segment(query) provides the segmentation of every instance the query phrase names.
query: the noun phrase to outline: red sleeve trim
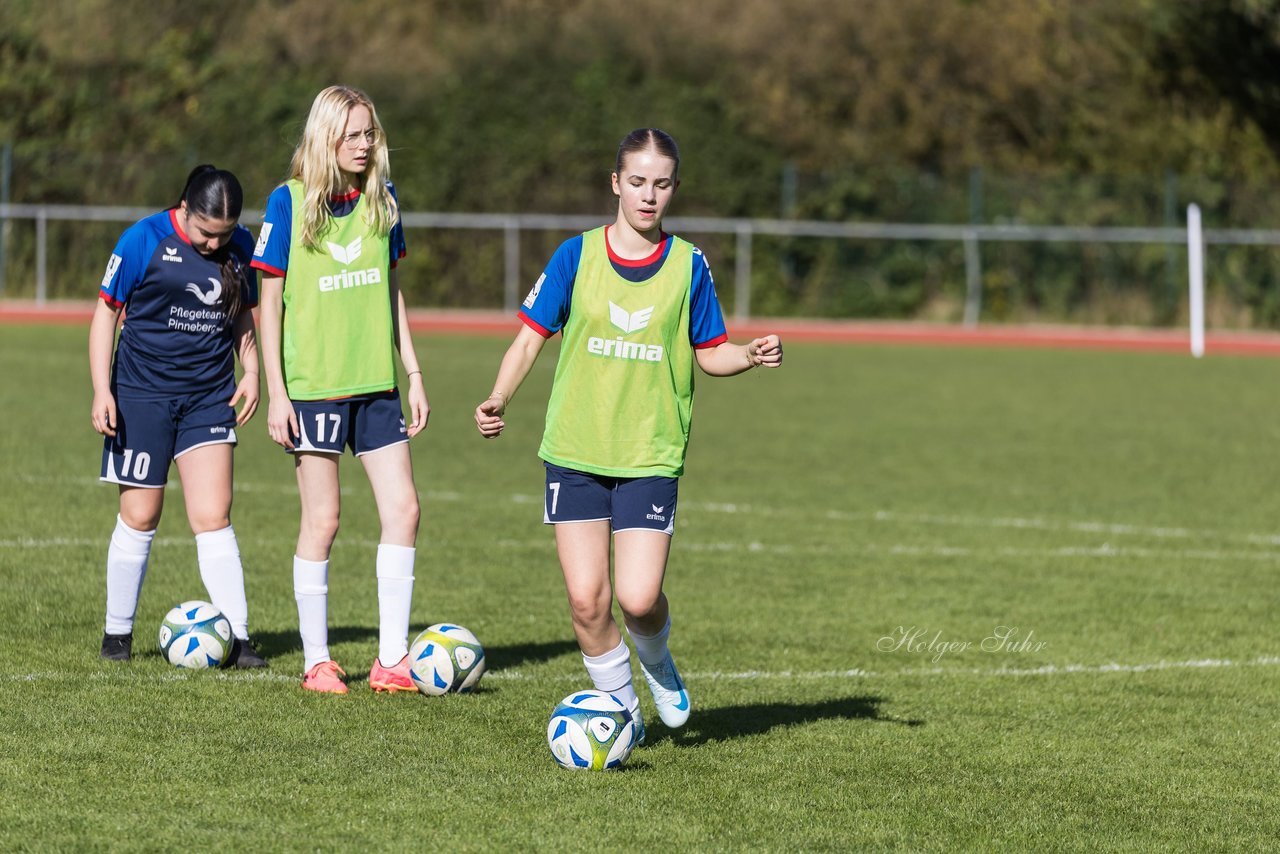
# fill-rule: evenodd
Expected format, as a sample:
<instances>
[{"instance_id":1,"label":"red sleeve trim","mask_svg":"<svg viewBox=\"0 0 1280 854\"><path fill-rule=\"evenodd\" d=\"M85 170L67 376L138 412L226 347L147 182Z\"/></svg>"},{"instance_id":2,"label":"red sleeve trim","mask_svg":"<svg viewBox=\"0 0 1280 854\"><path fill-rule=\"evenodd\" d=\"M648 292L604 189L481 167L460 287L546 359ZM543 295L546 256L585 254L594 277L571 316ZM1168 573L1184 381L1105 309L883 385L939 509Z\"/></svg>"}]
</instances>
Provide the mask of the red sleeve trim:
<instances>
[{"instance_id":1,"label":"red sleeve trim","mask_svg":"<svg viewBox=\"0 0 1280 854\"><path fill-rule=\"evenodd\" d=\"M523 311L519 311L517 317L528 326L544 338L551 338L555 333L545 328L532 319Z\"/></svg>"},{"instance_id":2,"label":"red sleeve trim","mask_svg":"<svg viewBox=\"0 0 1280 854\"><path fill-rule=\"evenodd\" d=\"M282 278L286 276L286 271L278 269L261 261L254 260L250 264L251 268L257 269L267 273L274 277L280 277Z\"/></svg>"},{"instance_id":3,"label":"red sleeve trim","mask_svg":"<svg viewBox=\"0 0 1280 854\"><path fill-rule=\"evenodd\" d=\"M104 292L99 292L99 298L114 310L118 310L124 307L124 303L117 300Z\"/></svg>"},{"instance_id":4,"label":"red sleeve trim","mask_svg":"<svg viewBox=\"0 0 1280 854\"><path fill-rule=\"evenodd\" d=\"M694 345L694 349L710 349L728 341L728 335L726 333L704 342L699 343Z\"/></svg>"}]
</instances>

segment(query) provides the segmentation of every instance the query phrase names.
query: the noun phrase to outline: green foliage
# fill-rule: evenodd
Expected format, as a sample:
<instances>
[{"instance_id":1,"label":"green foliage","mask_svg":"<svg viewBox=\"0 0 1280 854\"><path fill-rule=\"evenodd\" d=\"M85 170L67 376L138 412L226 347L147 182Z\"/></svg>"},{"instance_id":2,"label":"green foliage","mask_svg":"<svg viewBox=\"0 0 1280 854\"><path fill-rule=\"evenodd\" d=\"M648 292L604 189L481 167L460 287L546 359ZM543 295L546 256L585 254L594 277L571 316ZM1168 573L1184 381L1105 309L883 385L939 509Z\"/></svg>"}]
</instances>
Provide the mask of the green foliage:
<instances>
[{"instance_id":1,"label":"green foliage","mask_svg":"<svg viewBox=\"0 0 1280 854\"><path fill-rule=\"evenodd\" d=\"M1276 86L1277 4L1268 0L1141 0L1135 3L912 0L866 3L653 0L642 13L625 0L285 2L14 0L0 7L0 140L14 146L13 201L167 206L196 162L215 162L239 174L253 208L282 180L312 97L324 85L343 81L369 91L389 132L394 179L409 210L611 214L610 174L616 142L633 127L655 125L673 132L685 156L675 214L912 222L1009 222L1099 225L1174 224L1189 199L1201 203L1209 226L1277 227ZM757 246L754 306L782 314L955 317L964 277L956 246L882 246L761 240ZM1174 318L1167 251L997 247L984 250L984 286L999 317L1061 320L1118 313L1084 299L1116 302L1130 322L1164 324ZM438 232L412 235L401 283L417 305L492 307L501 299L501 235ZM1209 273L1237 303L1221 316L1244 326L1278 323L1268 291L1276 276L1274 253L1246 253ZM112 239L68 227L52 263L54 297L87 296ZM16 223L5 240L9 295L28 295L35 261L29 223ZM542 237L525 235L521 279L532 282L546 259ZM709 255L723 282L735 259L728 248ZM982 174L981 198L969 182Z\"/></svg>"}]
</instances>

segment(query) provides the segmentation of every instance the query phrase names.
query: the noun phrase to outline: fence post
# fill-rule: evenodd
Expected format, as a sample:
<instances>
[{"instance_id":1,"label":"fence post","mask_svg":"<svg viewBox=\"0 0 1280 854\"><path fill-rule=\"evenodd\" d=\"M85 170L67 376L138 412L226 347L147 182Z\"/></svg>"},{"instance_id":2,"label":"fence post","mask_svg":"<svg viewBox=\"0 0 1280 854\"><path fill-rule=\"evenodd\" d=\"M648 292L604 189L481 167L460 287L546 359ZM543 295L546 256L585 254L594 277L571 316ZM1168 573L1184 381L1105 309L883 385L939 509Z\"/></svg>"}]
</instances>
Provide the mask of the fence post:
<instances>
[{"instance_id":1,"label":"fence post","mask_svg":"<svg viewBox=\"0 0 1280 854\"><path fill-rule=\"evenodd\" d=\"M736 321L743 322L749 319L750 313L752 231L749 223L741 223L736 226L735 273L735 299L734 316Z\"/></svg>"},{"instance_id":2,"label":"fence post","mask_svg":"<svg viewBox=\"0 0 1280 854\"><path fill-rule=\"evenodd\" d=\"M967 229L963 240L964 244L966 279L966 297L963 322L966 327L976 327L979 320L982 296L982 277L979 244L976 230Z\"/></svg>"},{"instance_id":3,"label":"fence post","mask_svg":"<svg viewBox=\"0 0 1280 854\"><path fill-rule=\"evenodd\" d=\"M1189 272L1190 351L1193 357L1199 358L1204 355L1205 347L1203 238L1202 230L1201 213L1198 204L1192 203L1187 207L1187 229Z\"/></svg>"},{"instance_id":4,"label":"fence post","mask_svg":"<svg viewBox=\"0 0 1280 854\"><path fill-rule=\"evenodd\" d=\"M518 300L520 243L519 222L514 218L509 218L504 228L504 309L509 314L516 313Z\"/></svg>"},{"instance_id":5,"label":"fence post","mask_svg":"<svg viewBox=\"0 0 1280 854\"><path fill-rule=\"evenodd\" d=\"M46 303L47 297L47 235L48 213L46 207L42 206L38 210L36 222L36 249L37 259L36 304L42 306Z\"/></svg>"},{"instance_id":6,"label":"fence post","mask_svg":"<svg viewBox=\"0 0 1280 854\"><path fill-rule=\"evenodd\" d=\"M966 281L966 296L963 322L966 327L976 327L979 321L982 293L982 279L979 241L975 230L971 229L965 231L964 242ZM968 194L969 221L971 225L980 224L984 218L983 172L981 167L975 166L969 169Z\"/></svg>"},{"instance_id":7,"label":"fence post","mask_svg":"<svg viewBox=\"0 0 1280 854\"><path fill-rule=\"evenodd\" d=\"M10 201L10 185L12 170L12 141L6 141L3 147L3 151L0 155L0 205L7 205ZM7 260L6 251L10 229L10 219L6 217L0 217L0 298L4 295L6 287L6 274Z\"/></svg>"}]
</instances>

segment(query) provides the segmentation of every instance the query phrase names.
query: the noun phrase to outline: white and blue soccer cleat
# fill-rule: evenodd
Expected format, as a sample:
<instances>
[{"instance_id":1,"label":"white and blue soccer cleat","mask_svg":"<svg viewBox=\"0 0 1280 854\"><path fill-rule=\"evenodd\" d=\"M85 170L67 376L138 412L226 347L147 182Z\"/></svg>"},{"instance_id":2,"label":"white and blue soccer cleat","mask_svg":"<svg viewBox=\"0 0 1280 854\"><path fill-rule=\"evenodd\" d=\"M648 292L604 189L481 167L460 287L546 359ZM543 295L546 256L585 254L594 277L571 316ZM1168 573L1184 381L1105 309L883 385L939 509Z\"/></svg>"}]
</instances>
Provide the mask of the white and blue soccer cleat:
<instances>
[{"instance_id":1,"label":"white and blue soccer cleat","mask_svg":"<svg viewBox=\"0 0 1280 854\"><path fill-rule=\"evenodd\" d=\"M641 668L654 700L663 723L670 728L678 728L686 723L690 710L690 699L669 652L662 661L651 669L641 659Z\"/></svg>"},{"instance_id":2,"label":"white and blue soccer cleat","mask_svg":"<svg viewBox=\"0 0 1280 854\"><path fill-rule=\"evenodd\" d=\"M633 742L635 746L641 746L645 743L646 737L646 732L644 722L638 705L634 710L631 710L634 730Z\"/></svg>"}]
</instances>

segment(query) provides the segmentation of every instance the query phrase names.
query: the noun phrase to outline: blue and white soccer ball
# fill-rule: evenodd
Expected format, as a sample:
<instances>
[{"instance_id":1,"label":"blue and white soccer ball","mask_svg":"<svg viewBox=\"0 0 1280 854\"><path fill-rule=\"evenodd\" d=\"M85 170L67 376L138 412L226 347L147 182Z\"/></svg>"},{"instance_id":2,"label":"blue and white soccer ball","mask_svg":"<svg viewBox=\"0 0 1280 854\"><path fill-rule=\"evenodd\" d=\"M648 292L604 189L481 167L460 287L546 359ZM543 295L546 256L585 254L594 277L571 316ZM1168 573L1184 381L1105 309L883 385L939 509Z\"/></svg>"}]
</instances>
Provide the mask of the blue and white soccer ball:
<instances>
[{"instance_id":1,"label":"blue and white soccer ball","mask_svg":"<svg viewBox=\"0 0 1280 854\"><path fill-rule=\"evenodd\" d=\"M567 696L553 711L548 725L547 736L552 755L561 766L571 769L606 770L616 769L625 763L635 745L637 734L633 717L624 704L611 694L596 690L584 690Z\"/></svg>"},{"instance_id":2,"label":"blue and white soccer ball","mask_svg":"<svg viewBox=\"0 0 1280 854\"><path fill-rule=\"evenodd\" d=\"M441 623L432 626L420 633L411 644L409 652L411 674L415 685L423 695L437 696L452 692L465 693L473 690L486 670L485 654L482 646L474 634L464 627L447 623Z\"/></svg>"},{"instance_id":3,"label":"blue and white soccer ball","mask_svg":"<svg viewBox=\"0 0 1280 854\"><path fill-rule=\"evenodd\" d=\"M170 663L178 667L192 669L219 668L226 660L233 646L232 630L228 619L212 604L198 599L178 604L167 613L159 628L159 645L161 652Z\"/></svg>"}]
</instances>

